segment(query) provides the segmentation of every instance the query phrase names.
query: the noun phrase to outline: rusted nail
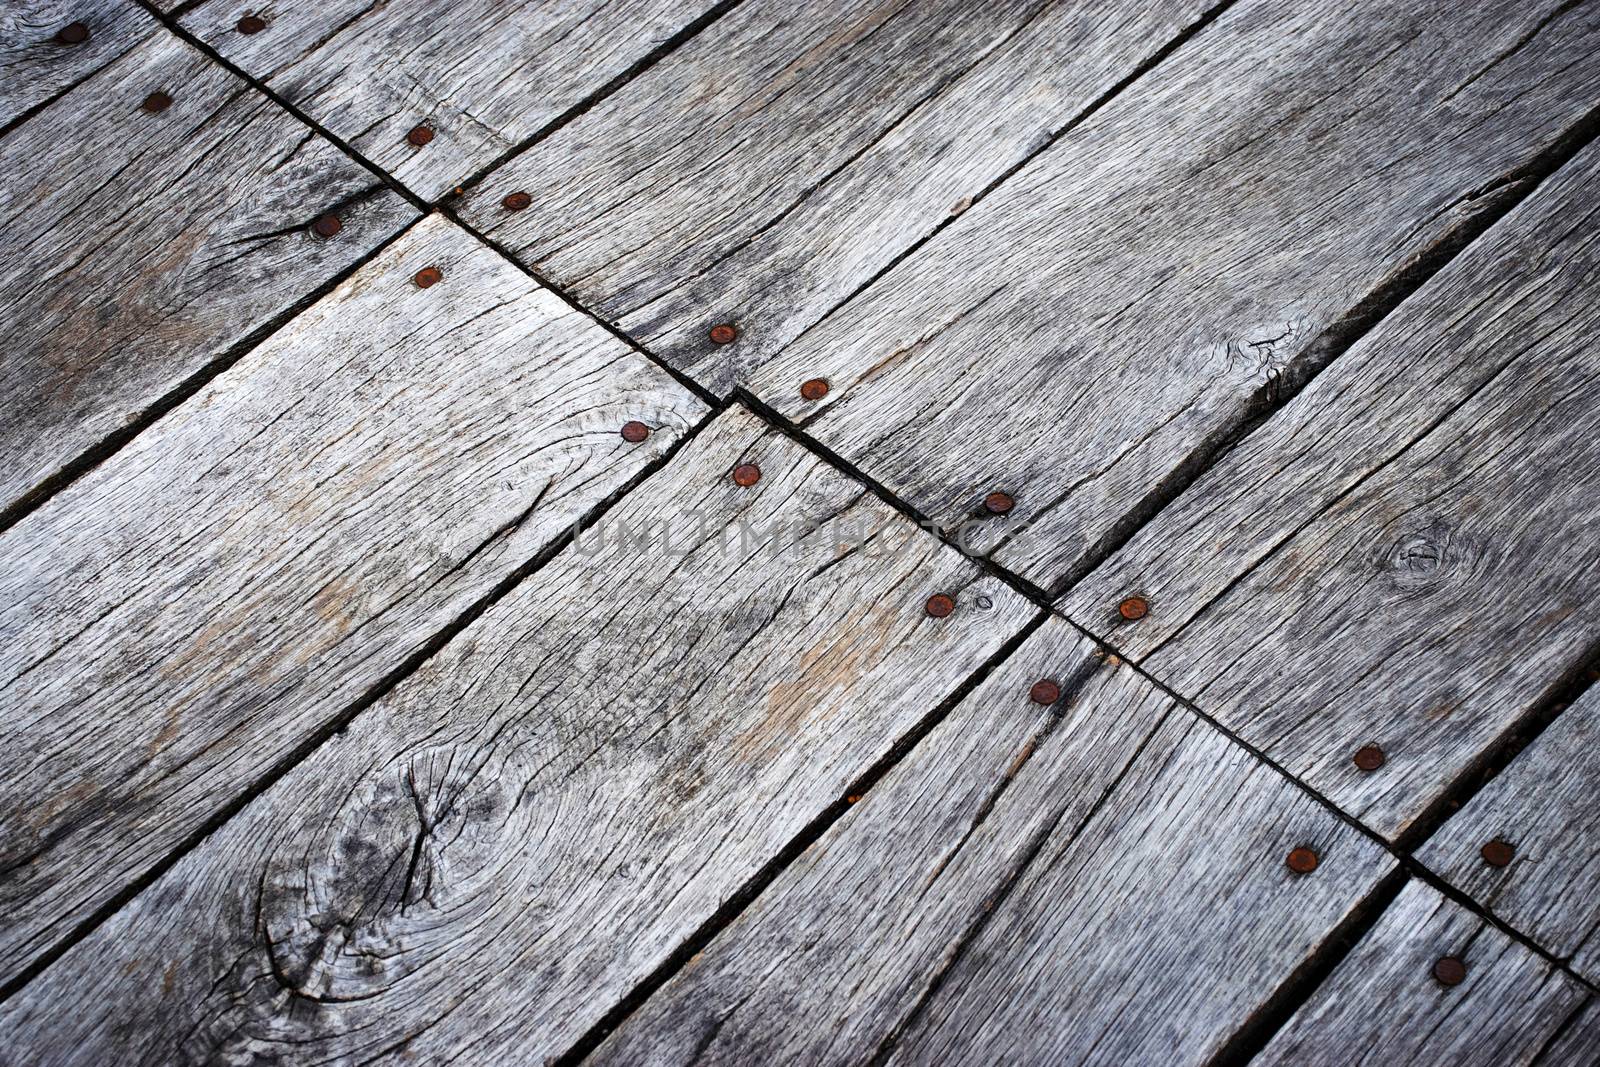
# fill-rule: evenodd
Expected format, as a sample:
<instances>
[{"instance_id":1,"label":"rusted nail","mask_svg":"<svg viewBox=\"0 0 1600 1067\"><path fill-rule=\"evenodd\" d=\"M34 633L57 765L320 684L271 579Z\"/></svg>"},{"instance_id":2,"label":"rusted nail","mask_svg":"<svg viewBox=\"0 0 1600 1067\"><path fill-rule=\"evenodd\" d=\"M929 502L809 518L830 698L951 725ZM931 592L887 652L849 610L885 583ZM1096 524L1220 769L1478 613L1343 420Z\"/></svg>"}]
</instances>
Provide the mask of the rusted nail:
<instances>
[{"instance_id":1,"label":"rusted nail","mask_svg":"<svg viewBox=\"0 0 1600 1067\"><path fill-rule=\"evenodd\" d=\"M1353 756L1353 762L1357 768L1365 772L1373 772L1383 767L1386 762L1386 755L1378 745L1366 745L1359 748Z\"/></svg>"},{"instance_id":2,"label":"rusted nail","mask_svg":"<svg viewBox=\"0 0 1600 1067\"><path fill-rule=\"evenodd\" d=\"M434 285L443 280L443 273L438 267L430 266L418 271L413 277L414 284L419 288L425 289Z\"/></svg>"},{"instance_id":3,"label":"rusted nail","mask_svg":"<svg viewBox=\"0 0 1600 1067\"><path fill-rule=\"evenodd\" d=\"M241 34L252 35L259 33L268 28L265 20L256 15L250 14L241 17L236 24L236 28Z\"/></svg>"},{"instance_id":4,"label":"rusted nail","mask_svg":"<svg viewBox=\"0 0 1600 1067\"><path fill-rule=\"evenodd\" d=\"M1005 492L990 492L984 499L983 506L991 514L1000 515L1008 513L1014 506L1015 502L1013 497Z\"/></svg>"},{"instance_id":5,"label":"rusted nail","mask_svg":"<svg viewBox=\"0 0 1600 1067\"><path fill-rule=\"evenodd\" d=\"M502 202L503 207L507 210L515 212L523 210L531 206L532 198L530 194L524 191L518 191L507 195Z\"/></svg>"},{"instance_id":6,"label":"rusted nail","mask_svg":"<svg viewBox=\"0 0 1600 1067\"><path fill-rule=\"evenodd\" d=\"M410 130L406 136L406 140L412 145L418 147L425 146L434 139L434 131L426 125L418 125Z\"/></svg>"},{"instance_id":7,"label":"rusted nail","mask_svg":"<svg viewBox=\"0 0 1600 1067\"><path fill-rule=\"evenodd\" d=\"M739 337L739 329L731 323L720 323L711 327L709 334L710 339L714 344L725 345L734 342Z\"/></svg>"},{"instance_id":8,"label":"rusted nail","mask_svg":"<svg viewBox=\"0 0 1600 1067\"><path fill-rule=\"evenodd\" d=\"M935 618L944 618L952 614L955 609L955 600L947 594L940 593L929 597L925 603L925 611L928 616Z\"/></svg>"},{"instance_id":9,"label":"rusted nail","mask_svg":"<svg viewBox=\"0 0 1600 1067\"><path fill-rule=\"evenodd\" d=\"M761 478L761 471L757 465L750 463L743 463L736 466L732 473L732 480L741 487L750 487L756 484Z\"/></svg>"},{"instance_id":10,"label":"rusted nail","mask_svg":"<svg viewBox=\"0 0 1600 1067\"><path fill-rule=\"evenodd\" d=\"M1034 683L1029 692L1030 700L1036 704L1048 706L1054 704L1061 696L1060 686L1054 680L1044 679Z\"/></svg>"},{"instance_id":11,"label":"rusted nail","mask_svg":"<svg viewBox=\"0 0 1600 1067\"><path fill-rule=\"evenodd\" d=\"M1467 967L1461 959L1453 956L1443 956L1435 962L1432 973L1436 981L1445 986L1450 987L1458 985L1465 980L1467 973Z\"/></svg>"},{"instance_id":12,"label":"rusted nail","mask_svg":"<svg viewBox=\"0 0 1600 1067\"><path fill-rule=\"evenodd\" d=\"M164 91L157 91L149 94L141 103L141 108L148 113L158 113L167 109L173 102L172 97Z\"/></svg>"},{"instance_id":13,"label":"rusted nail","mask_svg":"<svg viewBox=\"0 0 1600 1067\"><path fill-rule=\"evenodd\" d=\"M812 402L819 401L828 395L830 388L828 380L821 378L815 378L805 381L800 388L800 394L804 400Z\"/></svg>"},{"instance_id":14,"label":"rusted nail","mask_svg":"<svg viewBox=\"0 0 1600 1067\"><path fill-rule=\"evenodd\" d=\"M60 28L55 35L55 39L61 44L72 45L81 44L89 38L89 27L81 21L75 21Z\"/></svg>"},{"instance_id":15,"label":"rusted nail","mask_svg":"<svg viewBox=\"0 0 1600 1067\"><path fill-rule=\"evenodd\" d=\"M650 428L642 422L635 420L631 420L624 423L621 432L621 436L627 442L636 444L645 441L650 433Z\"/></svg>"},{"instance_id":16,"label":"rusted nail","mask_svg":"<svg viewBox=\"0 0 1600 1067\"><path fill-rule=\"evenodd\" d=\"M1136 621L1143 618L1148 614L1149 608L1148 602L1143 596L1133 595L1122 600L1118 606L1118 612L1123 619L1130 621Z\"/></svg>"},{"instance_id":17,"label":"rusted nail","mask_svg":"<svg viewBox=\"0 0 1600 1067\"><path fill-rule=\"evenodd\" d=\"M1290 870L1298 874L1309 874L1316 870L1320 861L1318 854L1312 849L1308 847L1297 847L1289 851L1286 862Z\"/></svg>"},{"instance_id":18,"label":"rusted nail","mask_svg":"<svg viewBox=\"0 0 1600 1067\"><path fill-rule=\"evenodd\" d=\"M1484 844L1479 851L1485 863L1498 868L1508 866L1515 856L1515 846L1499 837Z\"/></svg>"},{"instance_id":19,"label":"rusted nail","mask_svg":"<svg viewBox=\"0 0 1600 1067\"><path fill-rule=\"evenodd\" d=\"M338 234L342 228L341 220L335 215L330 214L318 218L312 225L313 232L319 237L326 239L331 238Z\"/></svg>"}]
</instances>

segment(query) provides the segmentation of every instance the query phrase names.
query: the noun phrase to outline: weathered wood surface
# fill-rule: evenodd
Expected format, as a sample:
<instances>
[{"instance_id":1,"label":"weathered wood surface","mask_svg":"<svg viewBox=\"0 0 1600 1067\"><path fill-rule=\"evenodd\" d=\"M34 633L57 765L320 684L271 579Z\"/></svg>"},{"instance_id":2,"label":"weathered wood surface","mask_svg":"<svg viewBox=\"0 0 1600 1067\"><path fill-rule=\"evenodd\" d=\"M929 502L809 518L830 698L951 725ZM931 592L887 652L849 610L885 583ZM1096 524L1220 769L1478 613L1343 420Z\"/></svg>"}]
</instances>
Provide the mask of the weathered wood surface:
<instances>
[{"instance_id":1,"label":"weathered wood surface","mask_svg":"<svg viewBox=\"0 0 1600 1067\"><path fill-rule=\"evenodd\" d=\"M426 221L110 460L0 537L0 725L8 741L0 752L0 983L12 977L188 838L576 520L635 475L702 414L703 406L661 371L456 227L435 216ZM624 442L618 430L630 418L657 428L643 445ZM445 280L421 290L411 276L426 265L442 268Z\"/></svg>"},{"instance_id":2,"label":"weathered wood surface","mask_svg":"<svg viewBox=\"0 0 1600 1067\"><path fill-rule=\"evenodd\" d=\"M1386 835L1400 835L1499 737L1586 658L1600 638L1600 502L1593 492L1600 456L1600 145L1586 150L1346 354L1066 599L1065 609L1353 814ZM1116 604L1129 593L1146 596L1150 611L1141 621L1121 621ZM1382 747L1388 762L1375 772L1360 771L1351 758L1365 744Z\"/></svg>"},{"instance_id":3,"label":"weathered wood surface","mask_svg":"<svg viewBox=\"0 0 1600 1067\"><path fill-rule=\"evenodd\" d=\"M1588 992L1537 955L1422 882L1411 881L1370 930L1252 1063L1256 1065L1414 1067L1506 1067L1540 1064L1552 1067L1565 1059L1547 1055L1566 1027L1582 1020ZM1466 978L1454 987L1440 984L1433 968L1443 956L1465 963ZM1564 1061L1592 1067L1600 1047L1589 1047L1587 1058Z\"/></svg>"},{"instance_id":4,"label":"weathered wood surface","mask_svg":"<svg viewBox=\"0 0 1600 1067\"><path fill-rule=\"evenodd\" d=\"M432 0L327 0L252 8L227 0L210 0L181 17L179 23L425 199L436 200L640 63L714 6L713 0L461 0L443 5ZM254 12L266 23L258 33L240 33L240 15ZM432 142L417 147L407 136L419 124L433 130Z\"/></svg>"},{"instance_id":5,"label":"weathered wood surface","mask_svg":"<svg viewBox=\"0 0 1600 1067\"><path fill-rule=\"evenodd\" d=\"M31 1064L309 1061L538 1062L567 1048L893 747L1035 613L1028 603L761 421L737 409L721 417L607 515L603 535L571 544L338 736L325 744L3 1007L0 1044ZM956 598L954 615L929 618L923 601L940 591ZM760 464L761 481L741 489L728 474L742 460ZM666 524L642 545L619 532ZM870 532L866 546L840 553L837 544Z\"/></svg>"},{"instance_id":6,"label":"weathered wood surface","mask_svg":"<svg viewBox=\"0 0 1600 1067\"><path fill-rule=\"evenodd\" d=\"M159 28L159 24L132 0L8 0L0 9L0 128L114 60ZM87 34L82 40L68 27L80 22Z\"/></svg>"},{"instance_id":7,"label":"weathered wood surface","mask_svg":"<svg viewBox=\"0 0 1600 1067\"><path fill-rule=\"evenodd\" d=\"M1108 659L1061 620L1052 620L1030 638L713 942L626 1021L595 1054L596 1063L861 1063L893 1048L892 1063L1201 1063L1218 1050L1394 866L1379 847L1117 661ZM1321 852L1321 866L1307 876L1286 869L1285 854L1303 844ZM1064 694L1053 708L1032 703L1029 690L1040 678L1056 679Z\"/></svg>"},{"instance_id":8,"label":"weathered wood surface","mask_svg":"<svg viewBox=\"0 0 1600 1067\"><path fill-rule=\"evenodd\" d=\"M1439 831L1418 854L1421 861L1590 980L1600 985L1600 811L1595 807L1600 788L1600 688L1596 685L1577 701ZM1486 862L1482 849L1494 840L1512 845L1515 854L1508 865L1496 866Z\"/></svg>"},{"instance_id":9,"label":"weathered wood surface","mask_svg":"<svg viewBox=\"0 0 1600 1067\"><path fill-rule=\"evenodd\" d=\"M1600 996L1592 996L1587 1007L1575 1018L1564 1032L1558 1035L1535 1061L1535 1067L1594 1067L1600 1056L1600 1017Z\"/></svg>"},{"instance_id":10,"label":"weathered wood surface","mask_svg":"<svg viewBox=\"0 0 1600 1067\"><path fill-rule=\"evenodd\" d=\"M399 229L417 213L343 153L188 45L163 30L0 138L0 259L0 316L7 325L0 383L6 402L0 409L0 512L40 491L227 353ZM313 236L308 227L326 213L337 213L343 228L331 240ZM158 90L171 96L171 106L152 114L140 105Z\"/></svg>"},{"instance_id":11,"label":"weathered wood surface","mask_svg":"<svg viewBox=\"0 0 1600 1067\"><path fill-rule=\"evenodd\" d=\"M1168 480L1236 431L1261 400L1319 363L1370 294L1519 187L1509 179L1600 102L1600 9L1552 1L1308 2L1242 0L940 234L759 369L752 390L924 513L956 528L992 490L1010 493L1017 504L1003 522L989 516L969 531L971 546L1049 589L1079 575L1160 497ZM798 385L819 376L833 385L821 404L801 399Z\"/></svg>"},{"instance_id":12,"label":"weathered wood surface","mask_svg":"<svg viewBox=\"0 0 1600 1067\"><path fill-rule=\"evenodd\" d=\"M502 167L466 197L462 216L702 384L724 392L1019 163L1200 17L1207 0L1043 3L1025 0L973 4L962 0L849 0L821 5L793 0L749 0L652 70L566 128ZM736 346L716 346L707 339L709 326L737 321L744 333ZM515 190L531 194L531 207L510 213L501 202Z\"/></svg>"}]
</instances>

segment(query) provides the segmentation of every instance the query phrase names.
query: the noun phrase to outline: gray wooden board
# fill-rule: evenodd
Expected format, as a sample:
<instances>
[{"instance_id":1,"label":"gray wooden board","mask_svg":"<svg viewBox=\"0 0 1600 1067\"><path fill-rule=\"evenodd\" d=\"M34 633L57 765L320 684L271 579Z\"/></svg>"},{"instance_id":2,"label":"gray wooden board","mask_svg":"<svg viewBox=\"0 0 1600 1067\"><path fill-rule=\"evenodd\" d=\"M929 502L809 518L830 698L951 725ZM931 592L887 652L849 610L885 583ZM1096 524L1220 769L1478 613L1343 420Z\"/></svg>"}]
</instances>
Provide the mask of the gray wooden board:
<instances>
[{"instance_id":1,"label":"gray wooden board","mask_svg":"<svg viewBox=\"0 0 1600 1067\"><path fill-rule=\"evenodd\" d=\"M1065 599L1063 608L1347 810L1387 836L1400 833L1600 641L1599 501L1593 492L1600 459L1600 145L1585 150L1247 439ZM1146 595L1151 612L1137 622L1121 622L1115 605L1129 592ZM1389 762L1373 774L1356 769L1352 753L1368 743L1382 747Z\"/></svg>"},{"instance_id":2,"label":"gray wooden board","mask_svg":"<svg viewBox=\"0 0 1600 1067\"><path fill-rule=\"evenodd\" d=\"M1113 658L1108 659L1063 621L1054 618L1030 638L718 937L628 1019L596 1052L595 1063L861 1063L896 1039L894 1063L1200 1063L1216 1051L1395 866L1377 845ZM1302 844L1318 849L1322 866L1306 877L1289 872L1285 855ZM1031 703L1030 686L1040 678L1056 678L1066 695L1053 709Z\"/></svg>"},{"instance_id":3,"label":"gray wooden board","mask_svg":"<svg viewBox=\"0 0 1600 1067\"><path fill-rule=\"evenodd\" d=\"M0 138L0 315L7 324L0 384L7 401L0 411L0 510L36 492L226 353L413 219L417 213L365 169L206 57L163 30ZM329 241L311 235L310 223L335 209L344 227ZM152 115L140 103L158 89L173 97L171 107Z\"/></svg>"},{"instance_id":4,"label":"gray wooden board","mask_svg":"<svg viewBox=\"0 0 1600 1067\"><path fill-rule=\"evenodd\" d=\"M533 574L389 694L288 774L0 1009L0 1046L27 1063L366 1062L369 1057L481 1063L538 1062L570 1046L945 698L1035 613L1028 603L753 415L734 408L608 512L596 529ZM743 458L759 463L764 475L752 489L735 486L728 471ZM936 591L956 597L955 614L935 620L922 607Z\"/></svg>"},{"instance_id":5,"label":"gray wooden board","mask_svg":"<svg viewBox=\"0 0 1600 1067\"><path fill-rule=\"evenodd\" d=\"M445 4L427 0L348 0L260 5L238 0L211 0L183 15L179 23L425 199L437 199L606 86L713 7L713 0L461 0ZM238 32L238 20L247 13L259 13L267 27L254 35ZM432 143L417 148L406 137L418 125L432 128Z\"/></svg>"},{"instance_id":6,"label":"gray wooden board","mask_svg":"<svg viewBox=\"0 0 1600 1067\"><path fill-rule=\"evenodd\" d=\"M1540 957L1424 883L1412 880L1360 941L1252 1063L1304 1067L1437 1067L1509 1067L1553 1062L1543 1054L1588 1003L1587 991ZM1461 960L1467 967L1465 980L1455 986L1443 986L1432 975L1436 962L1447 955Z\"/></svg>"},{"instance_id":7,"label":"gray wooden board","mask_svg":"<svg viewBox=\"0 0 1600 1067\"><path fill-rule=\"evenodd\" d=\"M567 127L500 168L465 198L462 216L702 384L724 392L1031 153L1201 15L1206 0L1041 3L1036 0L847 0L821 5L795 0L749 0L653 69ZM708 327L730 319L745 330L739 344L721 348L708 342ZM530 193L533 206L513 214L501 202L515 190Z\"/></svg>"},{"instance_id":8,"label":"gray wooden board","mask_svg":"<svg viewBox=\"0 0 1600 1067\"><path fill-rule=\"evenodd\" d=\"M1421 3L1242 0L882 278L764 364L749 380L752 389L841 455L947 528L961 527L991 490L1010 493L1017 505L1004 521L986 517L967 532L969 545L1052 590L1088 568L1162 493L1173 474L1235 432L1259 400L1325 357L1320 336L1337 332L1366 297L1508 192L1501 184L1600 103L1600 8L1541 2L1433 0ZM797 386L817 376L833 383L824 402L804 401Z\"/></svg>"},{"instance_id":9,"label":"gray wooden board","mask_svg":"<svg viewBox=\"0 0 1600 1067\"><path fill-rule=\"evenodd\" d=\"M0 724L8 741L0 752L0 982L11 978L175 848L588 510L625 484L703 413L703 406L658 369L454 225L432 216L115 456L0 537ZM625 443L618 431L631 418L658 428L642 446ZM423 291L410 279L429 264L443 268L445 280Z\"/></svg>"},{"instance_id":10,"label":"gray wooden board","mask_svg":"<svg viewBox=\"0 0 1600 1067\"><path fill-rule=\"evenodd\" d=\"M1560 715L1555 722L1435 834L1417 855L1425 864L1593 982L1600 985L1600 812L1595 806L1600 787L1600 686L1596 686ZM1516 852L1509 866L1494 867L1484 861L1480 849L1495 838L1512 844Z\"/></svg>"},{"instance_id":11,"label":"gray wooden board","mask_svg":"<svg viewBox=\"0 0 1600 1067\"><path fill-rule=\"evenodd\" d=\"M1586 1009L1570 1024L1566 1030L1555 1038L1534 1062L1537 1067L1595 1067L1600 1061L1600 996L1592 996Z\"/></svg>"},{"instance_id":12,"label":"gray wooden board","mask_svg":"<svg viewBox=\"0 0 1600 1067\"><path fill-rule=\"evenodd\" d=\"M120 56L157 29L160 25L132 0L8 0L0 10L0 128ZM78 43L62 42L56 34L72 23L82 23L88 30L88 38Z\"/></svg>"}]
</instances>

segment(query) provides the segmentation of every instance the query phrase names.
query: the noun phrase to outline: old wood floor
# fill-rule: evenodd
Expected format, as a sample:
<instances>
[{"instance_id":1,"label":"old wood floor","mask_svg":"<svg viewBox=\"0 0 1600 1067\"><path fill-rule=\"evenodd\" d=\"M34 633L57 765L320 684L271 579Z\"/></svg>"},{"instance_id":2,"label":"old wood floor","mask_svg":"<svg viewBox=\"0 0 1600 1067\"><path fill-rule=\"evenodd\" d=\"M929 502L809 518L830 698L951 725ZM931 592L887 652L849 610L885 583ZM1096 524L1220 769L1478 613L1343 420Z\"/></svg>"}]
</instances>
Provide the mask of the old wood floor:
<instances>
[{"instance_id":1,"label":"old wood floor","mask_svg":"<svg viewBox=\"0 0 1600 1067\"><path fill-rule=\"evenodd\" d=\"M0 14L0 727L0 1064L632 1064L1597 1065L1600 1042L1600 0L8 0Z\"/></svg>"}]
</instances>

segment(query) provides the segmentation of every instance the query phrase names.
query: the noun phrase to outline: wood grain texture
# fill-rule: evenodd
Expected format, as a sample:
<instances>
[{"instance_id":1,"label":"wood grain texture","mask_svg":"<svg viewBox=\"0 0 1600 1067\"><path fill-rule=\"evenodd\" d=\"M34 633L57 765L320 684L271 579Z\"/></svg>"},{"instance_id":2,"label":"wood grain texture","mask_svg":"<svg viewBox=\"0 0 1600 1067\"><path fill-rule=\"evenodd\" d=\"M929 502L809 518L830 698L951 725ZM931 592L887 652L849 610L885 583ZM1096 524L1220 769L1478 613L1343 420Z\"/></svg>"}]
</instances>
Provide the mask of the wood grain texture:
<instances>
[{"instance_id":1,"label":"wood grain texture","mask_svg":"<svg viewBox=\"0 0 1600 1067\"><path fill-rule=\"evenodd\" d=\"M1591 491L1600 463L1600 145L1585 151L1416 294L1200 481L1064 602L1067 610L1351 813L1386 835L1399 835L1526 712L1591 654L1600 636L1599 503ZM1143 620L1115 625L1117 597L1146 594L1152 609ZM1373 774L1355 768L1351 756L1368 743L1383 747L1388 763Z\"/></svg>"},{"instance_id":2,"label":"wood grain texture","mask_svg":"<svg viewBox=\"0 0 1600 1067\"><path fill-rule=\"evenodd\" d=\"M576 520L624 484L700 416L704 407L660 371L455 226L431 217L102 466L0 537L0 721L9 741L0 755L0 911L0 980L8 980L203 826ZM643 446L624 443L618 429L629 418L657 427ZM442 268L446 280L423 291L410 279L429 264Z\"/></svg>"},{"instance_id":3,"label":"wood grain texture","mask_svg":"<svg viewBox=\"0 0 1600 1067\"><path fill-rule=\"evenodd\" d=\"M1591 996L1587 1007L1573 1019L1565 1031L1552 1040L1543 1053L1534 1060L1535 1067L1594 1067L1600 1060L1600 997Z\"/></svg>"},{"instance_id":4,"label":"wood grain texture","mask_svg":"<svg viewBox=\"0 0 1600 1067\"><path fill-rule=\"evenodd\" d=\"M1205 0L1040 3L1036 0L847 0L821 5L792 0L749 0L655 68L563 130L492 173L463 203L464 217L657 353L714 390L728 390L1030 154L1200 16ZM706 338L711 324L736 320L744 331L737 346L716 346ZM517 189L533 195L531 208L509 213L500 202Z\"/></svg>"},{"instance_id":5,"label":"wood grain texture","mask_svg":"<svg viewBox=\"0 0 1600 1067\"><path fill-rule=\"evenodd\" d=\"M1590 688L1419 850L1418 857L1432 869L1593 982L1600 984L1600 818L1594 799L1600 792L1600 760L1594 756L1600 741L1600 686ZM1508 866L1495 867L1485 862L1480 849L1496 838L1514 845L1516 855Z\"/></svg>"},{"instance_id":6,"label":"wood grain texture","mask_svg":"<svg viewBox=\"0 0 1600 1067\"><path fill-rule=\"evenodd\" d=\"M1034 634L732 924L617 1030L593 1057L601 1064L862 1063L893 1049L892 1063L1201 1063L1224 1043L1394 865L1376 845L1056 618ZM1285 868L1287 851L1304 843L1319 850L1323 864L1309 877ZM1065 694L1053 708L1032 703L1029 690L1040 677L1056 679Z\"/></svg>"},{"instance_id":7,"label":"wood grain texture","mask_svg":"<svg viewBox=\"0 0 1600 1067\"><path fill-rule=\"evenodd\" d=\"M8 402L0 410L0 509L30 497L166 398L415 217L416 212L348 157L195 50L163 30L0 138L0 253L8 266L0 278L0 314L8 324L0 383ZM329 211L343 219L340 233L326 241L308 231L313 221ZM156 114L142 110L141 101L158 89L171 95L172 105Z\"/></svg>"},{"instance_id":8,"label":"wood grain texture","mask_svg":"<svg viewBox=\"0 0 1600 1067\"><path fill-rule=\"evenodd\" d=\"M158 29L160 25L132 0L9 0L0 10L0 128L111 62ZM57 39L58 32L79 21L89 30L87 39L74 45Z\"/></svg>"},{"instance_id":9,"label":"wood grain texture","mask_svg":"<svg viewBox=\"0 0 1600 1067\"><path fill-rule=\"evenodd\" d=\"M894 269L759 369L751 388L845 458L951 530L962 528L991 490L1011 493L1017 505L1003 522L987 516L967 529L968 544L1043 587L1055 589L1078 576L1143 518L1173 475L1232 436L1267 397L1319 364L1368 296L1519 187L1511 178L1600 102L1600 11L1589 5L1441 0L1415 4L1242 0ZM796 383L820 375L833 385L821 404L799 399Z\"/></svg>"},{"instance_id":10,"label":"wood grain texture","mask_svg":"<svg viewBox=\"0 0 1600 1067\"><path fill-rule=\"evenodd\" d=\"M182 16L179 23L425 199L436 200L602 89L713 7L713 0L461 0L444 5L427 0L330 0L262 6L243 0L210 0ZM238 31L240 16L254 13L265 19L266 28L251 35ZM425 147L411 145L406 136L417 125L427 125L436 135Z\"/></svg>"},{"instance_id":11,"label":"wood grain texture","mask_svg":"<svg viewBox=\"0 0 1600 1067\"><path fill-rule=\"evenodd\" d=\"M202 1062L539 1062L566 1049L931 711L1035 612L1026 602L751 414L729 411L608 514L599 534L568 546L337 737L328 742L0 1009L0 1045L32 1064ZM742 459L759 463L764 476L752 489L735 486L728 471ZM953 616L928 618L923 600L941 590L958 601ZM871 533L853 552L836 546Z\"/></svg>"},{"instance_id":12,"label":"wood grain texture","mask_svg":"<svg viewBox=\"0 0 1600 1067\"><path fill-rule=\"evenodd\" d=\"M1588 992L1537 955L1422 882L1411 881L1370 930L1252 1063L1301 1067L1432 1067L1445 1063L1461 1067L1503 1067L1553 1063L1544 1054L1586 1005ZM1452 987L1441 985L1431 973L1436 962L1447 955L1461 960L1468 968L1464 982Z\"/></svg>"}]
</instances>

